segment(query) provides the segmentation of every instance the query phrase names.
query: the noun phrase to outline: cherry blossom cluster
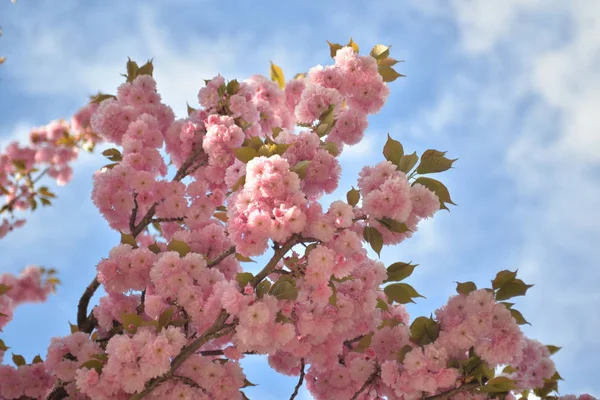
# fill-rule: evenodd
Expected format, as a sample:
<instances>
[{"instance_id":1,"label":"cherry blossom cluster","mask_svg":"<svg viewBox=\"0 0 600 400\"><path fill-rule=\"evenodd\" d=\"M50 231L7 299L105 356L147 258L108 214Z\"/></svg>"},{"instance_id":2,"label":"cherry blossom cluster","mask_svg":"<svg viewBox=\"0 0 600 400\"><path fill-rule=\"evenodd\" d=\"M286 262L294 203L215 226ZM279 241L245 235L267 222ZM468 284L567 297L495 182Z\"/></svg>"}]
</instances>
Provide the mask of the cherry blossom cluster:
<instances>
[{"instance_id":1,"label":"cherry blossom cluster","mask_svg":"<svg viewBox=\"0 0 600 400\"><path fill-rule=\"evenodd\" d=\"M390 92L387 83L398 77L387 46L376 45L369 56L361 56L352 40L347 46L332 45L333 65L316 67L286 83L280 68L271 64L271 79L256 75L242 82L218 76L207 81L197 96L201 109L189 108L187 118L177 119L158 94L151 61L140 67L130 59L127 65L127 82L118 87L116 96L104 95L90 119L91 129L106 141L121 147L103 152L113 163L95 173L92 200L112 228L121 232L121 240L97 266L97 275L79 302L77 326L72 334L52 341L46 359L0 369L0 397L7 399L193 399L242 400L249 385L239 361L249 355L266 355L270 366L282 374L299 376L316 399L422 399L433 396L482 400L500 395L515 399L513 394L527 389L547 399L560 378L550 358L552 349L525 337L519 327L525 318L505 300L523 294L530 288L510 271L499 272L490 289L479 289L471 282L457 284L457 294L430 317L410 318L404 305L422 296L404 281L417 265L396 262L388 267L370 257L369 248L379 254L383 246L399 243L417 231L419 223L453 202L443 183L423 175L447 171L453 163L443 152L428 149L420 158L405 153L400 143L389 138L383 151L386 161L361 169L356 189L349 190L346 200L335 200L325 208L318 200L338 187L341 170L338 158L345 146L360 143L368 124L367 116L380 110ZM241 263L271 251L270 258L256 274L244 271ZM100 284L106 293L88 315L88 302ZM170 164L177 170L168 178Z\"/></svg>"},{"instance_id":2,"label":"cherry blossom cluster","mask_svg":"<svg viewBox=\"0 0 600 400\"><path fill-rule=\"evenodd\" d=\"M0 219L0 238L4 237L8 232L23 225L25 220L19 219L14 215L14 211L34 210L38 207L38 202L45 206L49 205L55 196L46 186L36 187L36 184L45 174L54 179L59 186L65 185L71 180L73 172L71 164L77 157L80 149L92 151L99 138L90 128L90 118L98 106L95 102L81 109L72 117L70 122L63 120L54 121L43 127L33 129L29 134L30 143L24 147L15 141L0 151L0 195L5 199L0 207L0 214L9 213L11 217Z\"/></svg>"},{"instance_id":3,"label":"cherry blossom cluster","mask_svg":"<svg viewBox=\"0 0 600 400\"><path fill-rule=\"evenodd\" d=\"M8 273L0 274L0 330L12 319L14 308L23 303L30 302L45 302L49 294L54 292L56 285L60 282L54 276L55 271L33 266L27 266L18 276Z\"/></svg>"}]
</instances>

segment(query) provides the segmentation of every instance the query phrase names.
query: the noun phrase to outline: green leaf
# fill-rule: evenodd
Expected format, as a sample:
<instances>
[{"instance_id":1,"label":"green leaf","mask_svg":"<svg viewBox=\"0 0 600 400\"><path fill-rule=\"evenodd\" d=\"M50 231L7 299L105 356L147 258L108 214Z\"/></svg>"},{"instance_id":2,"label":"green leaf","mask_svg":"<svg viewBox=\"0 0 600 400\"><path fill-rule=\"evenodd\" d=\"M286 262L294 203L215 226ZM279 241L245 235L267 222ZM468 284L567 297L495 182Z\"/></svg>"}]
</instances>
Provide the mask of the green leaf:
<instances>
[{"instance_id":1,"label":"green leaf","mask_svg":"<svg viewBox=\"0 0 600 400\"><path fill-rule=\"evenodd\" d=\"M387 303L383 300L379 298L378 298L376 302L376 307L379 308L384 311L388 311L389 310L388 303Z\"/></svg>"},{"instance_id":2,"label":"green leaf","mask_svg":"<svg viewBox=\"0 0 600 400\"><path fill-rule=\"evenodd\" d=\"M100 353L96 354L94 354L93 353L92 358L105 362L108 361L108 354L104 353Z\"/></svg>"},{"instance_id":3,"label":"green leaf","mask_svg":"<svg viewBox=\"0 0 600 400\"><path fill-rule=\"evenodd\" d=\"M99 360L95 359L91 359L81 364L79 368L82 368L95 369L98 374L100 374L103 368L104 364L104 363Z\"/></svg>"},{"instance_id":4,"label":"green leaf","mask_svg":"<svg viewBox=\"0 0 600 400\"><path fill-rule=\"evenodd\" d=\"M514 367L513 367L509 365L507 365L502 371L503 374L511 374L517 371L516 370Z\"/></svg>"},{"instance_id":5,"label":"green leaf","mask_svg":"<svg viewBox=\"0 0 600 400\"><path fill-rule=\"evenodd\" d=\"M78 326L75 324L73 324L69 322L70 330L70 331L72 334L78 332L79 330Z\"/></svg>"},{"instance_id":6,"label":"green leaf","mask_svg":"<svg viewBox=\"0 0 600 400\"><path fill-rule=\"evenodd\" d=\"M351 47L354 51L356 53L360 52L359 51L359 46L354 42L352 38L350 38L349 43L345 46Z\"/></svg>"},{"instance_id":7,"label":"green leaf","mask_svg":"<svg viewBox=\"0 0 600 400\"><path fill-rule=\"evenodd\" d=\"M111 169L120 164L118 163L111 163L106 165L99 169L101 170L106 168L107 169Z\"/></svg>"},{"instance_id":8,"label":"green leaf","mask_svg":"<svg viewBox=\"0 0 600 400\"><path fill-rule=\"evenodd\" d=\"M307 172L307 170L310 164L310 160L304 160L299 162L291 168L291 172L292 171L298 174L298 175L301 179L305 177Z\"/></svg>"},{"instance_id":9,"label":"green leaf","mask_svg":"<svg viewBox=\"0 0 600 400\"><path fill-rule=\"evenodd\" d=\"M347 192L347 201L349 205L353 206L353 207L357 205L360 199L360 191L355 189L353 186L351 190Z\"/></svg>"},{"instance_id":10,"label":"green leaf","mask_svg":"<svg viewBox=\"0 0 600 400\"><path fill-rule=\"evenodd\" d=\"M99 93L90 97L90 103L100 104L103 101L109 99L116 99L116 96L108 94Z\"/></svg>"},{"instance_id":11,"label":"green leaf","mask_svg":"<svg viewBox=\"0 0 600 400\"><path fill-rule=\"evenodd\" d=\"M51 205L51 201L46 198L42 197L40 197L39 200L40 200L42 205L45 206L49 206Z\"/></svg>"},{"instance_id":12,"label":"green leaf","mask_svg":"<svg viewBox=\"0 0 600 400\"><path fill-rule=\"evenodd\" d=\"M213 217L225 223L228 222L228 217L227 213L223 212L215 212L213 215Z\"/></svg>"},{"instance_id":13,"label":"green leaf","mask_svg":"<svg viewBox=\"0 0 600 400\"><path fill-rule=\"evenodd\" d=\"M418 155L417 157L416 152L411 153L413 154L405 155L403 156L400 161L397 165L397 169L405 173L408 173L416 164L418 160Z\"/></svg>"},{"instance_id":14,"label":"green leaf","mask_svg":"<svg viewBox=\"0 0 600 400\"><path fill-rule=\"evenodd\" d=\"M364 336L353 349L353 351L359 352L361 353L365 351L371 344L373 336L372 332L371 334L367 335Z\"/></svg>"},{"instance_id":15,"label":"green leaf","mask_svg":"<svg viewBox=\"0 0 600 400\"><path fill-rule=\"evenodd\" d=\"M122 160L122 155L120 151L114 148L110 148L102 152L102 156L103 155L109 159L110 161L117 162Z\"/></svg>"},{"instance_id":16,"label":"green leaf","mask_svg":"<svg viewBox=\"0 0 600 400\"><path fill-rule=\"evenodd\" d=\"M383 282L394 281L401 281L411 275L418 264L413 265L409 263L397 262L390 265L387 269L387 279Z\"/></svg>"},{"instance_id":17,"label":"green leaf","mask_svg":"<svg viewBox=\"0 0 600 400\"><path fill-rule=\"evenodd\" d=\"M408 231L411 231L406 224L387 217L385 217L381 219L377 219L378 223L379 222L392 232L397 233L404 233Z\"/></svg>"},{"instance_id":18,"label":"green leaf","mask_svg":"<svg viewBox=\"0 0 600 400\"><path fill-rule=\"evenodd\" d=\"M26 164L21 160L12 160L12 164L18 169L16 170L25 170L26 166Z\"/></svg>"},{"instance_id":19,"label":"green leaf","mask_svg":"<svg viewBox=\"0 0 600 400\"><path fill-rule=\"evenodd\" d=\"M119 241L123 244L128 244L135 248L137 247L137 243L135 239L132 235L128 234L125 234L121 232L121 241Z\"/></svg>"},{"instance_id":20,"label":"green leaf","mask_svg":"<svg viewBox=\"0 0 600 400\"><path fill-rule=\"evenodd\" d=\"M285 86L285 80L283 71L280 67L276 65L271 61L270 64L270 76L272 81L276 82L282 90Z\"/></svg>"},{"instance_id":21,"label":"green leaf","mask_svg":"<svg viewBox=\"0 0 600 400\"><path fill-rule=\"evenodd\" d=\"M378 71L382 78L384 82L390 82L394 81L398 78L400 77L404 77L405 75L400 74L396 71L390 66L380 64L378 68Z\"/></svg>"},{"instance_id":22,"label":"green leaf","mask_svg":"<svg viewBox=\"0 0 600 400\"><path fill-rule=\"evenodd\" d=\"M413 350L413 347L409 345L404 345L400 350L396 352L396 361L400 363L404 363L403 362L407 353Z\"/></svg>"},{"instance_id":23,"label":"green leaf","mask_svg":"<svg viewBox=\"0 0 600 400\"><path fill-rule=\"evenodd\" d=\"M483 385L483 378L486 378L486 380L490 380L490 379L494 378L495 374L494 370L489 367L486 363L482 362L470 373L478 380L478 381L480 385Z\"/></svg>"},{"instance_id":24,"label":"green leaf","mask_svg":"<svg viewBox=\"0 0 600 400\"><path fill-rule=\"evenodd\" d=\"M4 284L0 284L0 295L4 295L6 293L10 290L11 290L12 286L11 286Z\"/></svg>"},{"instance_id":25,"label":"green leaf","mask_svg":"<svg viewBox=\"0 0 600 400\"><path fill-rule=\"evenodd\" d=\"M387 161L389 161L398 166L404 154L403 147L399 141L392 139L388 132L388 138L386 143L383 149L383 154Z\"/></svg>"},{"instance_id":26,"label":"green leaf","mask_svg":"<svg viewBox=\"0 0 600 400\"><path fill-rule=\"evenodd\" d=\"M526 321L522 314L522 313L515 309L510 309L511 314L514 319L516 320L517 324L522 325L527 324L532 325L527 321Z\"/></svg>"},{"instance_id":27,"label":"green leaf","mask_svg":"<svg viewBox=\"0 0 600 400\"><path fill-rule=\"evenodd\" d=\"M190 248L188 244L184 242L179 240L173 239L167 246L167 250L171 251L175 251L179 253L180 257L183 257L189 253L191 249Z\"/></svg>"},{"instance_id":28,"label":"green leaf","mask_svg":"<svg viewBox=\"0 0 600 400\"><path fill-rule=\"evenodd\" d=\"M363 236L366 242L370 244L371 248L380 256L380 252L383 246L383 239L381 234L376 228L367 226L363 231Z\"/></svg>"},{"instance_id":29,"label":"green leaf","mask_svg":"<svg viewBox=\"0 0 600 400\"><path fill-rule=\"evenodd\" d=\"M129 57L126 65L127 75L127 82L131 82L136 78L137 74L139 68L136 62L131 60Z\"/></svg>"},{"instance_id":30,"label":"green leaf","mask_svg":"<svg viewBox=\"0 0 600 400\"><path fill-rule=\"evenodd\" d=\"M499 272L498 272L495 278L492 282L492 286L494 290L498 289L505 284L516 279L517 271L516 269L514 272L508 270L504 270Z\"/></svg>"},{"instance_id":31,"label":"green leaf","mask_svg":"<svg viewBox=\"0 0 600 400\"><path fill-rule=\"evenodd\" d=\"M247 163L251 160L256 157L258 157L258 153L257 150L251 147L243 147L239 148L233 149L235 157L241 161L245 163Z\"/></svg>"},{"instance_id":32,"label":"green leaf","mask_svg":"<svg viewBox=\"0 0 600 400\"><path fill-rule=\"evenodd\" d=\"M440 209L444 209L449 210L445 204L448 203L453 205L457 205L451 201L449 192L445 185L438 181L434 179L424 177L420 177L414 181L412 185L419 184L424 186L436 194L436 195L440 201Z\"/></svg>"},{"instance_id":33,"label":"green leaf","mask_svg":"<svg viewBox=\"0 0 600 400\"><path fill-rule=\"evenodd\" d=\"M474 282L468 281L470 282L466 282L462 283L456 282L457 283L456 292L460 294L467 295L472 292L478 289Z\"/></svg>"},{"instance_id":34,"label":"green leaf","mask_svg":"<svg viewBox=\"0 0 600 400\"><path fill-rule=\"evenodd\" d=\"M150 245L149 244L148 249L151 251L155 254L159 254L161 252L161 248L159 247L157 243L154 243Z\"/></svg>"},{"instance_id":35,"label":"green leaf","mask_svg":"<svg viewBox=\"0 0 600 400\"><path fill-rule=\"evenodd\" d=\"M442 172L450 169L452 165L457 159L452 160L445 157L446 152L442 152L430 149L425 151L421 157L421 161L417 169L417 174L424 174Z\"/></svg>"},{"instance_id":36,"label":"green leaf","mask_svg":"<svg viewBox=\"0 0 600 400\"><path fill-rule=\"evenodd\" d=\"M485 386L481 387L480 390L485 393L498 393L507 392L511 390L515 387L514 382L510 379L504 376L500 376L492 379L487 382Z\"/></svg>"},{"instance_id":37,"label":"green leaf","mask_svg":"<svg viewBox=\"0 0 600 400\"><path fill-rule=\"evenodd\" d=\"M326 42L329 44L330 50L330 54L331 58L333 58L335 57L338 50L344 47L344 46L341 45L336 43L332 43L328 41Z\"/></svg>"},{"instance_id":38,"label":"green leaf","mask_svg":"<svg viewBox=\"0 0 600 400\"><path fill-rule=\"evenodd\" d=\"M290 144L274 144L270 146L269 152L269 156L276 154L279 155L283 155L287 150L290 146Z\"/></svg>"},{"instance_id":39,"label":"green leaf","mask_svg":"<svg viewBox=\"0 0 600 400\"><path fill-rule=\"evenodd\" d=\"M385 59L389 56L390 46L386 46L381 44L376 44L372 49L370 53L371 56L377 60Z\"/></svg>"},{"instance_id":40,"label":"green leaf","mask_svg":"<svg viewBox=\"0 0 600 400\"><path fill-rule=\"evenodd\" d=\"M240 272L242 273L237 273L235 278L238 283L239 283L241 288L244 288L254 277L255 276L251 273L247 272Z\"/></svg>"},{"instance_id":41,"label":"green leaf","mask_svg":"<svg viewBox=\"0 0 600 400\"><path fill-rule=\"evenodd\" d=\"M333 306L337 306L337 289L335 285L331 280L329 283L329 285L332 289L332 294L329 299L329 304L331 304Z\"/></svg>"},{"instance_id":42,"label":"green leaf","mask_svg":"<svg viewBox=\"0 0 600 400\"><path fill-rule=\"evenodd\" d=\"M256 288L256 294L259 299L261 299L264 295L268 293L271 287L270 281L264 280L258 284Z\"/></svg>"},{"instance_id":43,"label":"green leaf","mask_svg":"<svg viewBox=\"0 0 600 400\"><path fill-rule=\"evenodd\" d=\"M123 313L121 316L121 320L124 328L127 332L132 333L136 332L138 327L142 326L144 323L143 319L139 315L135 314Z\"/></svg>"},{"instance_id":44,"label":"green leaf","mask_svg":"<svg viewBox=\"0 0 600 400\"><path fill-rule=\"evenodd\" d=\"M390 301L394 301L401 304L414 303L413 298L422 297L424 298L424 296L420 295L413 287L407 284L403 283L397 283L395 284L389 285L384 288L384 292L387 296Z\"/></svg>"},{"instance_id":45,"label":"green leaf","mask_svg":"<svg viewBox=\"0 0 600 400\"><path fill-rule=\"evenodd\" d=\"M280 300L296 300L298 294L297 289L295 285L295 281L286 279L281 279L275 282L271 288L269 293L275 297Z\"/></svg>"},{"instance_id":46,"label":"green leaf","mask_svg":"<svg viewBox=\"0 0 600 400\"><path fill-rule=\"evenodd\" d=\"M238 180L231 189L235 192L238 188L243 187L245 184L246 179L246 175L243 176L238 179Z\"/></svg>"},{"instance_id":47,"label":"green leaf","mask_svg":"<svg viewBox=\"0 0 600 400\"><path fill-rule=\"evenodd\" d=\"M56 197L54 193L50 192L48 188L44 186L43 186L39 188L38 192L42 195L49 198L54 198Z\"/></svg>"},{"instance_id":48,"label":"green leaf","mask_svg":"<svg viewBox=\"0 0 600 400\"><path fill-rule=\"evenodd\" d=\"M340 154L339 149L336 143L332 142L327 142L322 145L322 148L329 152L329 153L335 157L336 157Z\"/></svg>"},{"instance_id":49,"label":"green leaf","mask_svg":"<svg viewBox=\"0 0 600 400\"><path fill-rule=\"evenodd\" d=\"M0 351L5 351L9 349L9 347L5 345L4 341L1 338L0 340Z\"/></svg>"},{"instance_id":50,"label":"green leaf","mask_svg":"<svg viewBox=\"0 0 600 400\"><path fill-rule=\"evenodd\" d=\"M186 102L187 108L188 117L189 116L193 113L197 111L196 109L192 107L187 103Z\"/></svg>"},{"instance_id":51,"label":"green leaf","mask_svg":"<svg viewBox=\"0 0 600 400\"><path fill-rule=\"evenodd\" d=\"M170 322L174 312L174 308L168 308L162 312L159 317L158 320L159 329L168 326L169 322Z\"/></svg>"},{"instance_id":52,"label":"green leaf","mask_svg":"<svg viewBox=\"0 0 600 400\"><path fill-rule=\"evenodd\" d=\"M153 74L153 65L152 60L149 60L142 66L137 70L137 76L143 75L147 75L152 76Z\"/></svg>"},{"instance_id":53,"label":"green leaf","mask_svg":"<svg viewBox=\"0 0 600 400\"><path fill-rule=\"evenodd\" d=\"M551 355L552 355L558 352L562 347L558 347L553 345L548 345L546 346L550 354Z\"/></svg>"},{"instance_id":54,"label":"green leaf","mask_svg":"<svg viewBox=\"0 0 600 400\"><path fill-rule=\"evenodd\" d=\"M283 130L283 128L279 127L273 127L272 130L272 137L273 139L277 138L277 137Z\"/></svg>"},{"instance_id":55,"label":"green leaf","mask_svg":"<svg viewBox=\"0 0 600 400\"><path fill-rule=\"evenodd\" d=\"M258 385L251 383L249 380L245 379L244 380L244 386L243 384L242 388L254 386L256 386Z\"/></svg>"},{"instance_id":56,"label":"green leaf","mask_svg":"<svg viewBox=\"0 0 600 400\"><path fill-rule=\"evenodd\" d=\"M410 333L411 341L416 344L423 346L427 344L431 343L437 339L439 335L440 328L438 323L431 318L421 316L414 320L410 327Z\"/></svg>"},{"instance_id":57,"label":"green leaf","mask_svg":"<svg viewBox=\"0 0 600 400\"><path fill-rule=\"evenodd\" d=\"M239 253L235 253L235 257L238 261L243 262L257 262L248 257L244 256L243 255Z\"/></svg>"},{"instance_id":58,"label":"green leaf","mask_svg":"<svg viewBox=\"0 0 600 400\"><path fill-rule=\"evenodd\" d=\"M496 301L505 300L514 297L521 296L525 295L528 289L535 285L526 285L523 281L519 279L514 280L506 283L500 287L496 293Z\"/></svg>"},{"instance_id":59,"label":"green leaf","mask_svg":"<svg viewBox=\"0 0 600 400\"><path fill-rule=\"evenodd\" d=\"M239 91L240 87L240 85L238 81L234 79L234 80L229 81L227 85L227 92L229 95L233 95L237 93Z\"/></svg>"},{"instance_id":60,"label":"green leaf","mask_svg":"<svg viewBox=\"0 0 600 400\"><path fill-rule=\"evenodd\" d=\"M33 358L32 363L32 364L43 363L43 360L40 355L37 355Z\"/></svg>"},{"instance_id":61,"label":"green leaf","mask_svg":"<svg viewBox=\"0 0 600 400\"><path fill-rule=\"evenodd\" d=\"M25 365L26 365L26 362L24 357L23 356L12 353L12 360L14 364L18 367Z\"/></svg>"}]
</instances>

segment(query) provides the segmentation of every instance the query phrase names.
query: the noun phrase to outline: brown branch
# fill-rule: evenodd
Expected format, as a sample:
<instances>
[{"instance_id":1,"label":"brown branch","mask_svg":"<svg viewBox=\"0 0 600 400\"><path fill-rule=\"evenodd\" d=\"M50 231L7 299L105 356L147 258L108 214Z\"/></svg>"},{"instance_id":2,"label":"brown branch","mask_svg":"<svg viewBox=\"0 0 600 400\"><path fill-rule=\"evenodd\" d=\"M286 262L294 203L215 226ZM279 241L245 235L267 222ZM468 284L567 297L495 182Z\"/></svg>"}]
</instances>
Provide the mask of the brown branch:
<instances>
[{"instance_id":1,"label":"brown branch","mask_svg":"<svg viewBox=\"0 0 600 400\"><path fill-rule=\"evenodd\" d=\"M291 396L289 400L294 400L297 395L298 395L300 387L302 386L304 380L305 372L305 361L302 357L301 362L300 374L298 382L295 387L294 391Z\"/></svg>"},{"instance_id":2,"label":"brown branch","mask_svg":"<svg viewBox=\"0 0 600 400\"><path fill-rule=\"evenodd\" d=\"M188 170L192 165L196 158L196 157L200 156L203 152L203 148L201 142L194 151L190 155L177 171L173 181L180 181L188 174ZM206 157L204 157L199 164L198 167L204 162Z\"/></svg>"},{"instance_id":3,"label":"brown branch","mask_svg":"<svg viewBox=\"0 0 600 400\"><path fill-rule=\"evenodd\" d=\"M345 341L344 344L344 345L350 349L352 349L352 344L358 342L364 338L364 334L353 339Z\"/></svg>"},{"instance_id":4,"label":"brown branch","mask_svg":"<svg viewBox=\"0 0 600 400\"><path fill-rule=\"evenodd\" d=\"M78 307L78 326L80 330L90 334L94 328L96 322L92 319L86 319L87 313L87 309L90 299L99 286L99 283L96 276L94 279L86 289L80 300ZM136 206L132 212L132 215L130 221L130 233L135 238L150 224L155 213L158 204L156 201L146 213L138 225L134 224L137 213L137 202L134 196L134 201ZM187 171L194 161L203 151L202 147L200 144L178 170L172 181L180 181L187 175Z\"/></svg>"},{"instance_id":5,"label":"brown branch","mask_svg":"<svg viewBox=\"0 0 600 400\"><path fill-rule=\"evenodd\" d=\"M211 268L215 266L225 259L226 258L231 255L234 254L236 249L235 246L231 246L231 247L215 259L207 264L207 268Z\"/></svg>"},{"instance_id":6,"label":"brown branch","mask_svg":"<svg viewBox=\"0 0 600 400\"><path fill-rule=\"evenodd\" d=\"M422 400L446 400L450 397L456 394L463 392L470 391L476 388L480 385L475 381L470 383L464 384L457 388L444 392L428 397L427 397Z\"/></svg>"},{"instance_id":7,"label":"brown branch","mask_svg":"<svg viewBox=\"0 0 600 400\"><path fill-rule=\"evenodd\" d=\"M143 391L130 397L129 400L138 400L150 393L163 382L173 377L174 373L185 360L194 353L202 346L209 341L228 334L233 330L234 326L232 324L225 329L225 323L230 316L227 312L223 310L213 325L192 343L182 349L178 356L171 362L171 367L169 371L163 375L151 381Z\"/></svg>"},{"instance_id":8,"label":"brown branch","mask_svg":"<svg viewBox=\"0 0 600 400\"><path fill-rule=\"evenodd\" d=\"M174 217L172 218L154 218L150 220L150 223L156 223L175 222L182 222L184 221L184 217Z\"/></svg>"},{"instance_id":9,"label":"brown branch","mask_svg":"<svg viewBox=\"0 0 600 400\"><path fill-rule=\"evenodd\" d=\"M172 361L170 370L163 375L149 382L143 391L130 397L129 400L140 400L146 395L150 393L163 382L173 377L174 373L187 358L198 351L201 347L209 341L228 334L232 332L238 322L226 326L226 322L230 315L223 309L217 319L211 327L189 345L184 348ZM255 288L261 280L270 274L278 263L293 246L303 239L300 235L292 235L275 253L271 259L266 265L253 279L250 283ZM231 247L228 251L234 252Z\"/></svg>"},{"instance_id":10,"label":"brown branch","mask_svg":"<svg viewBox=\"0 0 600 400\"><path fill-rule=\"evenodd\" d=\"M361 393L374 383L375 380L378 376L380 372L380 369L378 365L377 365L375 370L371 375L365 382L361 388L357 391L351 399L352 400L356 400L360 394Z\"/></svg>"},{"instance_id":11,"label":"brown branch","mask_svg":"<svg viewBox=\"0 0 600 400\"><path fill-rule=\"evenodd\" d=\"M134 203L134 207L131 214L129 222L129 228L132 233L135 229L135 222L137 217L137 213L139 208L137 201L137 193L134 193L133 198Z\"/></svg>"},{"instance_id":12,"label":"brown branch","mask_svg":"<svg viewBox=\"0 0 600 400\"><path fill-rule=\"evenodd\" d=\"M58 386L50 393L46 399L49 400L59 400L64 399L68 397L68 393L66 391L63 386Z\"/></svg>"},{"instance_id":13,"label":"brown branch","mask_svg":"<svg viewBox=\"0 0 600 400\"><path fill-rule=\"evenodd\" d=\"M274 255L264 268L249 282L254 289L260 282L274 271L278 263L293 246L304 240L300 235L292 235L281 247L276 250Z\"/></svg>"},{"instance_id":14,"label":"brown branch","mask_svg":"<svg viewBox=\"0 0 600 400\"><path fill-rule=\"evenodd\" d=\"M77 321L78 329L83 332L87 333L91 333L93 329L94 325L90 323L91 319L88 318L87 311L88 306L91 299L95 292L98 288L100 284L95 276L91 283L88 285L80 299L78 304Z\"/></svg>"}]
</instances>

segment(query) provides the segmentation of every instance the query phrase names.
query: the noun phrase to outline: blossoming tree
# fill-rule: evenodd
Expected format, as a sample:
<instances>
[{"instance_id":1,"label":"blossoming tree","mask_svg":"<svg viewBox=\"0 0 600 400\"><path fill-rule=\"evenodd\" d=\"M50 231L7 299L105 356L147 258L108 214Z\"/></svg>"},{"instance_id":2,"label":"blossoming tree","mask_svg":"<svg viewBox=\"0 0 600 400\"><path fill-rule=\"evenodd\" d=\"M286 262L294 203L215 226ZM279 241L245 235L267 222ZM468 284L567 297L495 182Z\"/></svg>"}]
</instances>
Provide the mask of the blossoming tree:
<instances>
[{"instance_id":1,"label":"blossoming tree","mask_svg":"<svg viewBox=\"0 0 600 400\"><path fill-rule=\"evenodd\" d=\"M97 276L82 293L71 335L51 340L45 359L38 356L30 362L13 353L14 366L0 365L0 397L4 399L247 399L243 389L250 385L238 361L246 356L265 355L274 371L299 378L288 397L293 400L304 382L315 399L448 399L527 398L530 393L546 399L556 398L560 377L550 356L559 349L525 337L518 326L527 322L508 300L525 294L530 287L509 270L499 272L487 288L478 289L473 282L458 283L456 295L429 317L409 318L404 305L422 296L405 281L417 265L398 261L387 267L369 255L410 238L422 221L453 204L448 189L431 175L450 169L454 161L443 152L405 153L402 144L388 136L381 163L364 167L346 197L325 207L318 200L338 187L341 170L338 158L346 146L359 144L368 126L368 116L380 111L389 93L388 83L399 77L388 46L378 45L364 56L352 40L346 46L330 43L333 65L319 66L286 82L281 68L271 63L271 79L257 75L243 81L214 77L198 93L200 109L188 108L188 118L178 119L157 93L152 62L141 65L128 61L126 79L114 95L100 94L69 123L59 122L33 132L31 147L9 146L0 157L0 188L7 201L2 210L10 215L17 210L49 204L53 194L37 185L37 177L46 173L64 184L72 176L69 164L83 145L90 148L101 139L117 146L103 152L112 162L95 174L92 200L111 227L121 233L121 240L97 266ZM6 275L0 279L0 327L10 320L12 307L23 301L43 301L56 284L55 271L30 268L20 277ZM270 256L256 275L245 271L242 266L261 254ZM90 312L89 300L101 284L107 293ZM2 235L23 222L13 218L3 221Z\"/></svg>"}]
</instances>

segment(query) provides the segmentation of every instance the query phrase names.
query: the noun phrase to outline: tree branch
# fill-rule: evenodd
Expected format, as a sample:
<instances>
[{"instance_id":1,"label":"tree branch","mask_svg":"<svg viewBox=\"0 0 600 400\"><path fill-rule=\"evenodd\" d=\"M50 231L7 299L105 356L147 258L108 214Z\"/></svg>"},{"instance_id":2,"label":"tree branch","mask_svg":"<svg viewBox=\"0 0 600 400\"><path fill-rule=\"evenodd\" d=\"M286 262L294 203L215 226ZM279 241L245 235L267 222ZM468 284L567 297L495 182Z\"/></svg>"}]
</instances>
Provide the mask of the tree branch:
<instances>
[{"instance_id":1,"label":"tree branch","mask_svg":"<svg viewBox=\"0 0 600 400\"><path fill-rule=\"evenodd\" d=\"M457 388L444 392L428 397L427 397L422 400L446 400L450 397L456 394L463 392L470 391L475 388L479 387L479 383L475 381L470 383L464 384Z\"/></svg>"},{"instance_id":2,"label":"tree branch","mask_svg":"<svg viewBox=\"0 0 600 400\"><path fill-rule=\"evenodd\" d=\"M226 258L231 255L234 254L236 249L235 246L231 246L231 247L215 259L207 264L207 268L211 268L215 266L225 259Z\"/></svg>"},{"instance_id":3,"label":"tree branch","mask_svg":"<svg viewBox=\"0 0 600 400\"><path fill-rule=\"evenodd\" d=\"M173 359L170 370L163 375L151 381L143 391L130 397L129 400L138 400L150 393L163 382L173 377L174 373L185 360L194 353L202 346L209 341L230 333L235 326L231 325L225 328L225 322L230 316L227 312L223 310L213 325L192 343L182 349L178 356Z\"/></svg>"},{"instance_id":4,"label":"tree branch","mask_svg":"<svg viewBox=\"0 0 600 400\"><path fill-rule=\"evenodd\" d=\"M155 223L174 222L182 222L184 221L184 217L174 217L172 218L154 218L150 220L151 223Z\"/></svg>"},{"instance_id":5,"label":"tree branch","mask_svg":"<svg viewBox=\"0 0 600 400\"><path fill-rule=\"evenodd\" d=\"M79 302L77 318L79 330L90 334L95 325L95 320L91 318L87 319L87 309L90 299L93 295L99 286L96 276L86 289ZM136 220L138 208L136 199L134 195L134 202L135 206L130 219L130 233L135 238L150 224L155 213L158 202L154 203L146 213L138 225L134 225ZM187 174L188 169L199 155L204 151L200 144L178 170L172 181L181 181ZM204 158L201 162L203 164Z\"/></svg>"},{"instance_id":6,"label":"tree branch","mask_svg":"<svg viewBox=\"0 0 600 400\"><path fill-rule=\"evenodd\" d=\"M271 259L266 265L249 283L254 289L255 287L265 278L273 272L278 263L292 247L302 241L304 239L299 235L295 234L290 237L282 246L275 251L275 253Z\"/></svg>"},{"instance_id":7,"label":"tree branch","mask_svg":"<svg viewBox=\"0 0 600 400\"><path fill-rule=\"evenodd\" d=\"M375 380L378 376L380 372L380 369L378 365L377 365L375 370L362 386L354 395L351 399L352 400L356 400L360 394L361 393L374 383Z\"/></svg>"},{"instance_id":8,"label":"tree branch","mask_svg":"<svg viewBox=\"0 0 600 400\"><path fill-rule=\"evenodd\" d=\"M96 277L94 277L93 281L88 285L80 299L78 304L77 321L78 329L83 332L88 333L88 334L92 332L94 325L90 323L92 319L88 319L87 310L90 301L95 292L98 288L100 284Z\"/></svg>"},{"instance_id":9,"label":"tree branch","mask_svg":"<svg viewBox=\"0 0 600 400\"><path fill-rule=\"evenodd\" d=\"M302 357L301 362L300 374L298 382L295 387L295 389L290 398L290 400L294 400L297 395L298 395L300 387L302 386L304 380L305 372L305 364L304 357L303 359Z\"/></svg>"}]
</instances>

